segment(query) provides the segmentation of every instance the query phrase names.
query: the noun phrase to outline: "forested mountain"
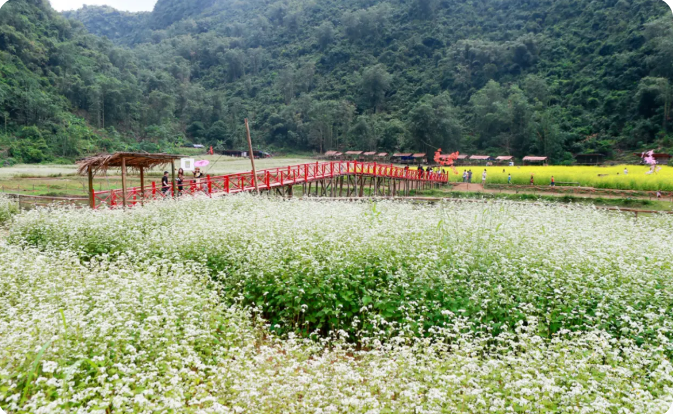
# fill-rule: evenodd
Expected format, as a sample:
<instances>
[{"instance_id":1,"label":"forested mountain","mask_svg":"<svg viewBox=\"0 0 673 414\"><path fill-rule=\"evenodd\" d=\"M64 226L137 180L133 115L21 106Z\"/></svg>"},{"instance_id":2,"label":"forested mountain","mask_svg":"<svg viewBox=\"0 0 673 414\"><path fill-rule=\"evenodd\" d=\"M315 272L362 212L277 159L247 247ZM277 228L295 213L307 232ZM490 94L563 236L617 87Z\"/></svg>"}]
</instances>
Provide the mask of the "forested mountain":
<instances>
[{"instance_id":1,"label":"forested mountain","mask_svg":"<svg viewBox=\"0 0 673 414\"><path fill-rule=\"evenodd\" d=\"M32 160L24 146L43 153L45 157L72 157L89 150L130 148L167 149L186 141L231 148L243 146L242 118L250 118L255 140L266 147L323 151L328 149L443 150L517 155L544 154L559 162L569 162L572 153L600 152L613 157L619 151L672 148L673 136L669 128L673 73L673 15L664 1L650 0L389 0L245 0L159 0L153 13L121 13L106 7L89 7L59 16L40 0L11 0L0 12L1 94L6 123L5 144L7 156ZM68 131L75 126L83 131L78 135Z\"/></svg>"}]
</instances>

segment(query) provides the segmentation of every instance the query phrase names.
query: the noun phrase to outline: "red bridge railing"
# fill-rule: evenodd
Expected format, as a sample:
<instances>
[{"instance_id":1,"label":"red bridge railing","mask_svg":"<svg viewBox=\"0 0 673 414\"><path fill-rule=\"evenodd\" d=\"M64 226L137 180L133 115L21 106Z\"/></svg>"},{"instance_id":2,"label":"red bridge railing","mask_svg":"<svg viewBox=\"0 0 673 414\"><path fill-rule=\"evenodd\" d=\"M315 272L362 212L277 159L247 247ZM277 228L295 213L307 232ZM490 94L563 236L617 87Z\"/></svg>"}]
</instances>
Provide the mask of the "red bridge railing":
<instances>
[{"instance_id":1,"label":"red bridge railing","mask_svg":"<svg viewBox=\"0 0 673 414\"><path fill-rule=\"evenodd\" d=\"M260 190L269 190L283 186L294 185L349 175L382 177L404 180L437 183L448 183L448 175L444 173L422 173L417 170L409 170L389 164L380 164L375 162L339 161L331 162L318 162L257 171L256 177L252 172L235 173L219 176L208 176L199 180L186 180L180 185L176 185L177 195L188 195L205 194L211 196L215 194L233 194L255 190L254 178L256 178ZM134 206L144 200L151 200L174 196L172 187L164 188L152 181L151 186L127 188L126 193L126 201L128 206ZM95 207L103 205L113 207L122 205L123 193L121 189L94 192Z\"/></svg>"}]
</instances>

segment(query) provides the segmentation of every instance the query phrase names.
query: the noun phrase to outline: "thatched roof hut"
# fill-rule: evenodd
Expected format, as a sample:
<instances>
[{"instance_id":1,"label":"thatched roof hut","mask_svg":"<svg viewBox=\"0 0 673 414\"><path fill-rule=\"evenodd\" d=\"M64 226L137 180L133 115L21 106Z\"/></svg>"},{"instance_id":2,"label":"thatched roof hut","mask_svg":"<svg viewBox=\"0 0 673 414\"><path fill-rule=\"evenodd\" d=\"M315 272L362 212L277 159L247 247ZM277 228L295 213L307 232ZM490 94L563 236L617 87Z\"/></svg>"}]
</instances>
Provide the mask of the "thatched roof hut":
<instances>
[{"instance_id":1,"label":"thatched roof hut","mask_svg":"<svg viewBox=\"0 0 673 414\"><path fill-rule=\"evenodd\" d=\"M93 176L99 173L105 173L110 168L121 168L122 182L122 193L123 205L126 206L126 176L128 167L139 172L141 183L141 193L144 193L144 170L156 167L171 164L172 170L172 184L174 194L176 181L174 161L186 157L181 155L158 153L153 154L144 153L120 152L113 154L99 154L85 158L77 162L78 166L78 173L81 175L88 175L89 181L89 198L91 207L95 208L95 194L93 186Z\"/></svg>"},{"instance_id":2,"label":"thatched roof hut","mask_svg":"<svg viewBox=\"0 0 673 414\"><path fill-rule=\"evenodd\" d=\"M174 161L186 157L182 155L159 153L152 154L146 153L121 152L113 154L100 154L88 157L78 161L78 175L87 175L91 170L94 175L105 172L110 168L130 168L139 171L142 169L149 169L160 166L170 164Z\"/></svg>"}]
</instances>

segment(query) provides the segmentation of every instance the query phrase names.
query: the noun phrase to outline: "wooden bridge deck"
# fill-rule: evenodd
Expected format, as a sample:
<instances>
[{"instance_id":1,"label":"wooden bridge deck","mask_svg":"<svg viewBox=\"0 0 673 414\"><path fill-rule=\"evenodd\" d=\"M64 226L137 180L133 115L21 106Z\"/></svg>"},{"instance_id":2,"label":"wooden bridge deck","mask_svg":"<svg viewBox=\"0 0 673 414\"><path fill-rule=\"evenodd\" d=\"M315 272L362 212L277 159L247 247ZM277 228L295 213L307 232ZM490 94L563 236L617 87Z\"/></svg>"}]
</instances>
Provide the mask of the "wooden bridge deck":
<instances>
[{"instance_id":1,"label":"wooden bridge deck","mask_svg":"<svg viewBox=\"0 0 673 414\"><path fill-rule=\"evenodd\" d=\"M133 206L145 201L177 196L185 196L201 194L210 196L226 194L232 194L256 191L255 180L260 191L275 192L281 195L292 195L294 186L301 185L304 194L313 194L320 196L341 197L364 196L366 187L370 195L379 195L402 196L409 195L410 191L430 188L436 185L449 183L447 173L422 173L416 170L410 170L390 164L380 164L375 162L336 161L332 162L317 162L258 171L255 176L251 171L220 176L208 176L199 180L186 180L180 185L163 188L153 181L150 186L127 188L125 198L122 189L94 192L94 208L102 206L117 207L122 206L125 200L127 206Z\"/></svg>"}]
</instances>

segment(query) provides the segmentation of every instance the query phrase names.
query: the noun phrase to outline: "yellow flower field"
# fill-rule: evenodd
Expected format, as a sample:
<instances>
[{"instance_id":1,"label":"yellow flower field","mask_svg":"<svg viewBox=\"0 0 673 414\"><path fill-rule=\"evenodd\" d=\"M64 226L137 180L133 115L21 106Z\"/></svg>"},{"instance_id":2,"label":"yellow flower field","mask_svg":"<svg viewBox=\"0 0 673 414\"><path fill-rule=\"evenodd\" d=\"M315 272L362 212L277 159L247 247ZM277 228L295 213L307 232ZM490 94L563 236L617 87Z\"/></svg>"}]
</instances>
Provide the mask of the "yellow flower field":
<instances>
[{"instance_id":1,"label":"yellow flower field","mask_svg":"<svg viewBox=\"0 0 673 414\"><path fill-rule=\"evenodd\" d=\"M657 191L655 190L673 191L673 166L660 166L662 170L650 175L646 174L649 170L647 166L621 165L608 167L596 166L496 166L492 167L474 166L469 167L463 166L457 167L459 174L455 175L448 167L442 168L450 173L450 182L461 182L463 170L473 170L472 183L480 183L483 171L487 169L487 184L508 184L508 174L512 174L512 184L519 185L530 184L531 173L534 177L535 185L549 185L553 175L558 186L562 183L578 183L582 186L589 187L628 190ZM624 168L628 169L628 175L624 174Z\"/></svg>"}]
</instances>

